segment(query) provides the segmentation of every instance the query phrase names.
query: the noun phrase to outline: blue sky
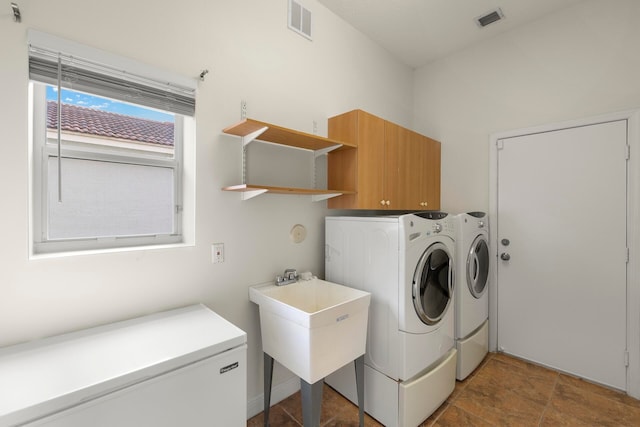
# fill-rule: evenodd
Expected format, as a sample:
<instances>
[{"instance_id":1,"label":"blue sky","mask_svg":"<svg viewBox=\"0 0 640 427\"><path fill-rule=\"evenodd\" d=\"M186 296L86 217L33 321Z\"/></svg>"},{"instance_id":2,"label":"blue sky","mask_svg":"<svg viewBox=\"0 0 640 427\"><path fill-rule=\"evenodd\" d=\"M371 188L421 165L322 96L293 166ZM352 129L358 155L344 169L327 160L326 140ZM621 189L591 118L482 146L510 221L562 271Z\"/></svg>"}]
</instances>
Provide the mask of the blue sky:
<instances>
[{"instance_id":1,"label":"blue sky","mask_svg":"<svg viewBox=\"0 0 640 427\"><path fill-rule=\"evenodd\" d=\"M149 108L123 102L111 99L95 96L63 88L61 94L61 102L63 103L92 108L110 112L164 122L174 122L174 115ZM57 87L53 86L47 85L47 100L52 100L57 101Z\"/></svg>"}]
</instances>

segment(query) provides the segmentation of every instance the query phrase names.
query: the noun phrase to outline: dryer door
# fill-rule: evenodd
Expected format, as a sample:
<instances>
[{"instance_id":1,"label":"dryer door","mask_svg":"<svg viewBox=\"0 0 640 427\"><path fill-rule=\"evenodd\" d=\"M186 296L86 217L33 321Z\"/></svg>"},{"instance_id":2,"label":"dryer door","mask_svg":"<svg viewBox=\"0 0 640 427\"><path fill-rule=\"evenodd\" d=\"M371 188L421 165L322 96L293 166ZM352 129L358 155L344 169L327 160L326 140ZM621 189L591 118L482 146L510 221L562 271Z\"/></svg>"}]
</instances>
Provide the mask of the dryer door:
<instances>
[{"instance_id":1,"label":"dryer door","mask_svg":"<svg viewBox=\"0 0 640 427\"><path fill-rule=\"evenodd\" d=\"M422 255L416 268L413 279L412 293L414 306L418 316L426 325L433 325L439 322L446 312L453 294L453 260L452 255L445 244L438 242L428 247Z\"/></svg>"},{"instance_id":2,"label":"dryer door","mask_svg":"<svg viewBox=\"0 0 640 427\"><path fill-rule=\"evenodd\" d=\"M490 261L487 239L485 235L479 234L474 240L471 246L467 257L466 278L467 284L470 292L475 298L479 298L483 295L487 288L489 268L489 259Z\"/></svg>"}]
</instances>

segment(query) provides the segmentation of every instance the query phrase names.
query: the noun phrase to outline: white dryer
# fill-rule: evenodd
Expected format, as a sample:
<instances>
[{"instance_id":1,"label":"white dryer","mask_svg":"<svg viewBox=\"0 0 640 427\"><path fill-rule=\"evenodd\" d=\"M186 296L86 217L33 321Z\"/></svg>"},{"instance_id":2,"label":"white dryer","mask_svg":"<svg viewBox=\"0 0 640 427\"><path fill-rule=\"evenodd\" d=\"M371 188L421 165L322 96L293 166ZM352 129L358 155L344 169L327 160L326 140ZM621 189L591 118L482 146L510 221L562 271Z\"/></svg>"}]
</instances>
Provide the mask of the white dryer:
<instances>
[{"instance_id":1,"label":"white dryer","mask_svg":"<svg viewBox=\"0 0 640 427\"><path fill-rule=\"evenodd\" d=\"M454 282L455 262L454 221L448 214L439 212L422 212L408 215L375 217L326 217L325 273L327 280L364 290L372 294L365 361L365 411L386 426L417 426L445 401L455 387L456 351L454 341ZM356 403L355 374L351 364L326 377L326 382Z\"/></svg>"},{"instance_id":2,"label":"white dryer","mask_svg":"<svg viewBox=\"0 0 640 427\"><path fill-rule=\"evenodd\" d=\"M463 380L481 363L488 351L488 284L490 261L488 241L488 222L487 215L483 212L470 212L456 215L456 269L457 285L455 291L455 328L456 348L458 352L456 375L458 380Z\"/></svg>"}]
</instances>

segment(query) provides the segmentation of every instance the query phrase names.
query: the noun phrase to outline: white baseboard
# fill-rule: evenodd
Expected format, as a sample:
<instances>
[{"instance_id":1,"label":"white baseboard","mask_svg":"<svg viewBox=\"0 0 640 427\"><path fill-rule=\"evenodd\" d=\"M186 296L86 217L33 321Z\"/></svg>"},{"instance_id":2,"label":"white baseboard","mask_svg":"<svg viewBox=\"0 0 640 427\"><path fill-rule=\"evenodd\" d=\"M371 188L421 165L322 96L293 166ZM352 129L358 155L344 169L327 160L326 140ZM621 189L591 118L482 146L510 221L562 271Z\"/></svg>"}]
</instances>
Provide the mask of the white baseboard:
<instances>
[{"instance_id":1,"label":"white baseboard","mask_svg":"<svg viewBox=\"0 0 640 427\"><path fill-rule=\"evenodd\" d=\"M300 390L300 380L297 376L293 376L288 380L282 383L276 385L272 385L271 396L271 406L281 401L290 396L299 390ZM258 414L264 410L264 394L261 394L249 400L247 406L247 420Z\"/></svg>"}]
</instances>

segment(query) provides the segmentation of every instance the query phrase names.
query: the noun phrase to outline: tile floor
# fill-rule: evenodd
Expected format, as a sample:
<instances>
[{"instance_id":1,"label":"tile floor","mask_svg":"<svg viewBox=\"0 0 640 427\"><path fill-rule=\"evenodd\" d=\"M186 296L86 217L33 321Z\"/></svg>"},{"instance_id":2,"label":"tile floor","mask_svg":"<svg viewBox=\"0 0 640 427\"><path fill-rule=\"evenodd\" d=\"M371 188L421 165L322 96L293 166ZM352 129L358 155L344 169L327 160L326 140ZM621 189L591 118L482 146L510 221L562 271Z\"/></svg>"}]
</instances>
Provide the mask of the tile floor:
<instances>
[{"instance_id":1,"label":"tile floor","mask_svg":"<svg viewBox=\"0 0 640 427\"><path fill-rule=\"evenodd\" d=\"M422 423L420 427L509 426L542 426L546 427L571 426L640 426L640 401L618 392L499 353L490 353L476 371L462 382L457 382L454 392L434 414ZM358 426L358 408L325 384L323 394L321 426ZM270 411L270 425L274 427L285 426L298 427L302 425L301 397L299 392L272 407ZM261 413L247 421L247 427L263 426L263 414ZM377 421L366 415L365 426L382 426Z\"/></svg>"}]
</instances>

